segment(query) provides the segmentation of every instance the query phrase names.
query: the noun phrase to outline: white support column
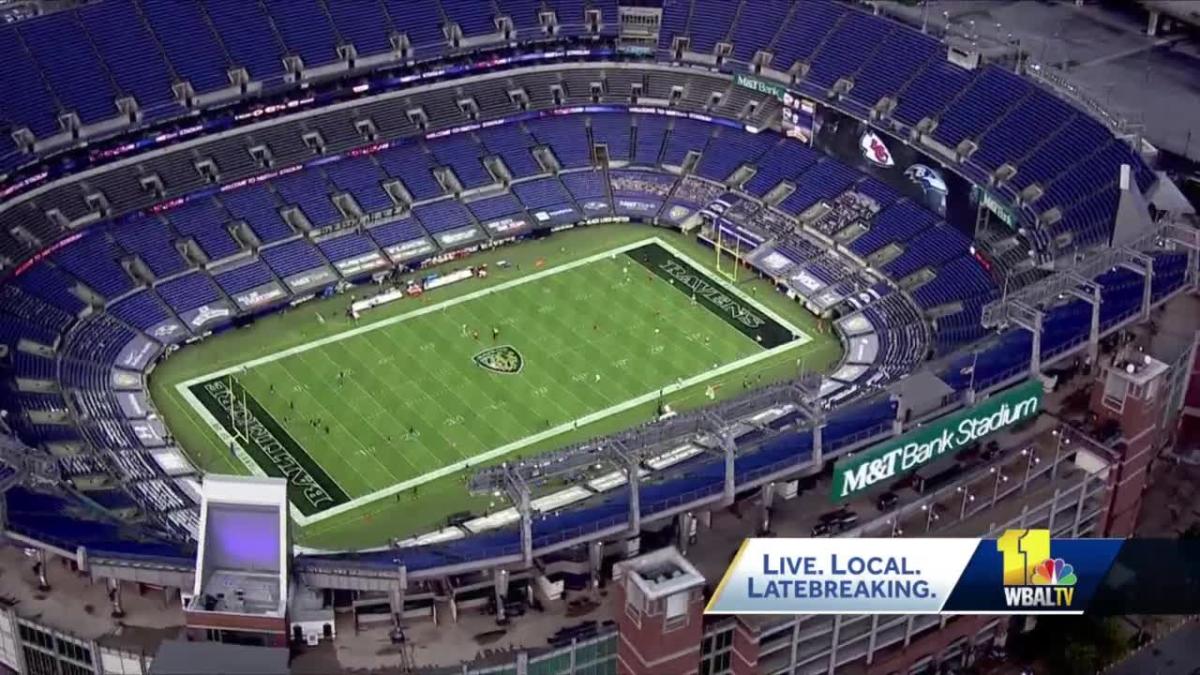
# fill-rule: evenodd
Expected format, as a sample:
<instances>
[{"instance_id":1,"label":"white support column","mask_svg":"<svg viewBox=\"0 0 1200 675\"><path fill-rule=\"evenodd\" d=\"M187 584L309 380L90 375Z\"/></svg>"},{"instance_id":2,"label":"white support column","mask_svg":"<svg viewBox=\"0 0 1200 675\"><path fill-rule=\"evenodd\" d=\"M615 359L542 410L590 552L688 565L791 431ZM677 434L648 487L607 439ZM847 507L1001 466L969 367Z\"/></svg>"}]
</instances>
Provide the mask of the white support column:
<instances>
[{"instance_id":1,"label":"white support column","mask_svg":"<svg viewBox=\"0 0 1200 675\"><path fill-rule=\"evenodd\" d=\"M1010 302L1010 318L1012 323L1030 332L1031 336L1030 370L1032 375L1040 375L1041 361L1041 338L1043 323L1043 313L1035 307L1021 302Z\"/></svg>"},{"instance_id":2,"label":"white support column","mask_svg":"<svg viewBox=\"0 0 1200 675\"><path fill-rule=\"evenodd\" d=\"M48 572L47 567L48 557L44 549L38 547L35 560L35 573L38 578L38 589L43 592L49 591L51 587L48 581Z\"/></svg>"},{"instance_id":3,"label":"white support column","mask_svg":"<svg viewBox=\"0 0 1200 675\"><path fill-rule=\"evenodd\" d=\"M596 588L600 587L603 562L603 541L598 540L592 542L588 545L589 551L589 569L592 587Z\"/></svg>"},{"instance_id":4,"label":"white support column","mask_svg":"<svg viewBox=\"0 0 1200 675\"><path fill-rule=\"evenodd\" d=\"M1159 12L1152 10L1149 13L1146 31L1146 35L1153 37L1156 37L1160 17Z\"/></svg>"},{"instance_id":5,"label":"white support column","mask_svg":"<svg viewBox=\"0 0 1200 675\"><path fill-rule=\"evenodd\" d=\"M1100 322L1100 313L1102 301L1100 288L1097 284L1093 289L1092 302L1092 307L1088 349L1089 363L1089 373L1094 372L1097 367L1099 354Z\"/></svg>"},{"instance_id":6,"label":"white support column","mask_svg":"<svg viewBox=\"0 0 1200 675\"><path fill-rule=\"evenodd\" d=\"M838 645L840 638L840 631L842 619L842 614L834 615L832 636L831 643L831 649L829 657L828 670L829 673L835 673L836 669L838 652Z\"/></svg>"},{"instance_id":7,"label":"white support column","mask_svg":"<svg viewBox=\"0 0 1200 675\"><path fill-rule=\"evenodd\" d=\"M790 661L789 666L792 670L787 672L793 672L797 665L798 657L798 645L800 638L800 626L801 622L799 617L793 617L793 622L790 649Z\"/></svg>"},{"instance_id":8,"label":"white support column","mask_svg":"<svg viewBox=\"0 0 1200 675\"><path fill-rule=\"evenodd\" d=\"M494 590L496 605L496 620L498 624L502 624L507 620L505 608L505 604L509 581L509 573L507 570L498 568L493 570Z\"/></svg>"},{"instance_id":9,"label":"white support column","mask_svg":"<svg viewBox=\"0 0 1200 675\"><path fill-rule=\"evenodd\" d=\"M627 478L630 488L629 515L629 528L631 536L639 536L640 532L640 473L638 465L631 457L626 457L626 466Z\"/></svg>"},{"instance_id":10,"label":"white support column","mask_svg":"<svg viewBox=\"0 0 1200 675\"><path fill-rule=\"evenodd\" d=\"M769 533L771 522L771 511L775 489L775 483L767 483L760 487L760 510L759 535Z\"/></svg>"},{"instance_id":11,"label":"white support column","mask_svg":"<svg viewBox=\"0 0 1200 675\"><path fill-rule=\"evenodd\" d=\"M1054 491L1048 513L1048 517L1046 529L1050 531L1052 537L1054 533L1055 518L1059 501L1061 490L1057 487Z\"/></svg>"},{"instance_id":12,"label":"white support column","mask_svg":"<svg viewBox=\"0 0 1200 675\"><path fill-rule=\"evenodd\" d=\"M392 613L394 623L397 627L402 623L407 585L407 572L406 565L400 565L397 569L397 579L389 594L390 609Z\"/></svg>"},{"instance_id":13,"label":"white support column","mask_svg":"<svg viewBox=\"0 0 1200 675\"><path fill-rule=\"evenodd\" d=\"M1152 307L1152 286L1154 278L1154 270L1151 258L1147 257L1145 263L1145 268L1143 292L1142 305L1142 321L1149 321Z\"/></svg>"},{"instance_id":14,"label":"white support column","mask_svg":"<svg viewBox=\"0 0 1200 675\"><path fill-rule=\"evenodd\" d=\"M822 420L814 424L812 435L812 450L813 462L815 466L820 467L823 465L823 430L824 424Z\"/></svg>"},{"instance_id":15,"label":"white support column","mask_svg":"<svg viewBox=\"0 0 1200 675\"><path fill-rule=\"evenodd\" d=\"M1030 366L1031 375L1037 376L1041 371L1041 349L1042 317L1039 313L1035 320L1032 332L1032 344Z\"/></svg>"},{"instance_id":16,"label":"white support column","mask_svg":"<svg viewBox=\"0 0 1200 675\"><path fill-rule=\"evenodd\" d=\"M1080 526L1083 509L1086 501L1091 475L1085 475L1083 481L1078 485L1079 492L1072 530L1072 537L1077 538L1081 536Z\"/></svg>"},{"instance_id":17,"label":"white support column","mask_svg":"<svg viewBox=\"0 0 1200 675\"><path fill-rule=\"evenodd\" d=\"M1088 356L1089 372L1095 368L1098 357L1100 330L1100 307L1102 300L1100 285L1078 275L1072 274L1079 282L1080 287L1069 291L1070 296L1088 303L1091 309L1091 317L1088 341Z\"/></svg>"},{"instance_id":18,"label":"white support column","mask_svg":"<svg viewBox=\"0 0 1200 675\"><path fill-rule=\"evenodd\" d=\"M533 560L532 551L532 518L530 500L530 492L527 486L521 485L519 511L521 519L521 539L523 556L523 560L526 565L532 565Z\"/></svg>"},{"instance_id":19,"label":"white support column","mask_svg":"<svg viewBox=\"0 0 1200 675\"><path fill-rule=\"evenodd\" d=\"M695 516L690 512L683 512L676 515L676 546L680 552L686 554L691 543L691 533Z\"/></svg>"},{"instance_id":20,"label":"white support column","mask_svg":"<svg viewBox=\"0 0 1200 675\"><path fill-rule=\"evenodd\" d=\"M119 580L111 578L107 578L108 596L112 607L111 616L114 618L121 618L125 616L122 603L121 592L121 584Z\"/></svg>"},{"instance_id":21,"label":"white support column","mask_svg":"<svg viewBox=\"0 0 1200 675\"><path fill-rule=\"evenodd\" d=\"M722 432L720 439L724 456L724 489L723 502L725 506L732 505L736 498L735 469L735 457L736 445L732 437L728 434Z\"/></svg>"},{"instance_id":22,"label":"white support column","mask_svg":"<svg viewBox=\"0 0 1200 675\"><path fill-rule=\"evenodd\" d=\"M775 483L765 483L760 490L760 503L757 507L761 509L758 515L758 533L765 534L770 531L770 509L775 500Z\"/></svg>"},{"instance_id":23,"label":"white support column","mask_svg":"<svg viewBox=\"0 0 1200 675\"><path fill-rule=\"evenodd\" d=\"M879 614L873 614L871 617L871 627L868 638L868 643L866 657L866 665L872 665L874 660L874 655L876 648L879 620Z\"/></svg>"},{"instance_id":24,"label":"white support column","mask_svg":"<svg viewBox=\"0 0 1200 675\"><path fill-rule=\"evenodd\" d=\"M893 419L892 430L893 435L896 436L903 434L904 430L905 402L902 397L893 395L893 399L897 402L895 419Z\"/></svg>"}]
</instances>

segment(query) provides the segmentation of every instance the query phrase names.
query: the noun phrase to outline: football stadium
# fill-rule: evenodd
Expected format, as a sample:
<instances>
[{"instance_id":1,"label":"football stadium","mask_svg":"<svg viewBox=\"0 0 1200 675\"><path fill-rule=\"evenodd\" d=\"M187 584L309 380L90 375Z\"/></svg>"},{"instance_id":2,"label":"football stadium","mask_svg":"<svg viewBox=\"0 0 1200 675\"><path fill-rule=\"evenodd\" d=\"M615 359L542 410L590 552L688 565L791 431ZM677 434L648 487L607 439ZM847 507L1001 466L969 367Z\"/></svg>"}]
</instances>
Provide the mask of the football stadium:
<instances>
[{"instance_id":1,"label":"football stadium","mask_svg":"<svg viewBox=\"0 0 1200 675\"><path fill-rule=\"evenodd\" d=\"M1182 505L1200 442L1198 255L1191 149L1146 114L1134 120L1071 76L1076 65L1120 70L1130 54L1146 60L1192 40L1195 18L1156 1L1124 9L1039 3L863 2L812 0L23 0L0 4L0 663L14 673L426 672L431 673L869 673L1061 672L1037 625L1001 611L978 614L704 614L748 538L995 537L1010 529L1045 529L1054 537L1178 536L1200 513ZM1167 89L1184 116L1200 96Z\"/></svg>"}]
</instances>

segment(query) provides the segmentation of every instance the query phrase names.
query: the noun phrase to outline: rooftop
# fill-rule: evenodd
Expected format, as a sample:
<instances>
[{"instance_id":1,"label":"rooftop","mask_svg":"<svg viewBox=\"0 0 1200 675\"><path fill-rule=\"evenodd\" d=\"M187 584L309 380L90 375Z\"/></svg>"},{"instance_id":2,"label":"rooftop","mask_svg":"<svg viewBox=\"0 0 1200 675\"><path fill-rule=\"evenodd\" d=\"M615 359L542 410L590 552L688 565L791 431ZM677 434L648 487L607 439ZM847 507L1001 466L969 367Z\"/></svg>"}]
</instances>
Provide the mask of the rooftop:
<instances>
[{"instance_id":1,"label":"rooftop","mask_svg":"<svg viewBox=\"0 0 1200 675\"><path fill-rule=\"evenodd\" d=\"M132 586L124 587L121 596L124 613L122 618L112 618L107 586L73 570L58 559L51 559L46 570L50 591L38 590L38 579L33 568L36 559L26 556L22 547L0 546L0 605L10 609L18 616L34 619L40 623L83 639L129 650L152 653L159 642L176 636L185 622L178 598L162 592L147 591L143 593L134 592Z\"/></svg>"},{"instance_id":2,"label":"rooftop","mask_svg":"<svg viewBox=\"0 0 1200 675\"><path fill-rule=\"evenodd\" d=\"M618 579L627 574L647 598L654 599L668 596L705 584L705 577L676 549L667 547L614 565L614 578Z\"/></svg>"},{"instance_id":3,"label":"rooftop","mask_svg":"<svg viewBox=\"0 0 1200 675\"><path fill-rule=\"evenodd\" d=\"M180 640L165 641L156 654L150 669L151 675L285 675L289 672L289 651L285 648L270 648L211 642L191 642Z\"/></svg>"}]
</instances>

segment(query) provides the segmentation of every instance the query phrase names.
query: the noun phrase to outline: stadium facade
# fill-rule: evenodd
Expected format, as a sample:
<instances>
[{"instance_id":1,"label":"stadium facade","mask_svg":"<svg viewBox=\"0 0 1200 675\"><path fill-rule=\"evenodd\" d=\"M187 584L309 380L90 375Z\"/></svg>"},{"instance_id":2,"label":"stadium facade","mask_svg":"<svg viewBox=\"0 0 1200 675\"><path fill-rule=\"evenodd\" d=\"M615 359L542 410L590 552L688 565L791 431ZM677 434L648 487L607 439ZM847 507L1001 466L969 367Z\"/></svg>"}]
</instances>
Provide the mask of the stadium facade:
<instances>
[{"instance_id":1,"label":"stadium facade","mask_svg":"<svg viewBox=\"0 0 1200 675\"><path fill-rule=\"evenodd\" d=\"M1079 536L1125 536L1133 531L1147 468L1174 427L1195 350L1132 358L1126 343L1158 311L1196 288L1198 238L1191 226L1148 209L1164 176L1142 160L1142 142L1021 73L1017 63L929 36L849 4L814 2L494 2L377 2L177 3L105 0L0 26L6 55L0 112L10 133L0 137L0 314L5 365L2 525L8 566L28 572L37 592L0 613L0 662L20 672L153 672L154 624L202 640L279 645L336 641L334 607L351 611L355 629L385 624L399 645L387 666L418 667L410 639L423 623L458 623L466 610L490 606L500 620L522 622L523 596L560 604L562 591L615 587L614 623L556 635L551 648L499 656L469 672L649 672L670 662L685 672L916 672L932 663L979 660L1011 629L1006 618L826 617L703 620L696 601L725 561L706 560L725 538L797 527L830 499L832 474L851 453L887 452L916 427L983 409L1014 391L1054 389L1054 373L1078 358L1101 384L1089 408L1118 431L1019 414L967 443L996 439L1005 449L984 462L928 472L893 512L846 525L841 536L902 536L926 532L979 536L1017 525ZM412 269L608 221L675 228L738 255L743 266L829 321L846 351L832 373L759 389L643 426L475 474L472 488L505 494L511 507L379 549L341 552L294 549L281 502L237 498L238 481L204 480L157 411L146 383L156 364L178 349L396 268ZM600 462L614 471L576 497L541 502L556 476ZM260 533L252 556L209 527L213 521ZM80 621L108 607L114 616L154 616L136 630L114 631L105 620ZM89 599L102 585L100 608L53 601L61 586ZM692 584L668 585L651 578L652 563L670 565ZM219 599L204 560L238 581ZM749 510L756 523L738 534L727 514ZM208 495L233 506L209 521ZM684 625L692 647L662 637Z\"/></svg>"}]
</instances>

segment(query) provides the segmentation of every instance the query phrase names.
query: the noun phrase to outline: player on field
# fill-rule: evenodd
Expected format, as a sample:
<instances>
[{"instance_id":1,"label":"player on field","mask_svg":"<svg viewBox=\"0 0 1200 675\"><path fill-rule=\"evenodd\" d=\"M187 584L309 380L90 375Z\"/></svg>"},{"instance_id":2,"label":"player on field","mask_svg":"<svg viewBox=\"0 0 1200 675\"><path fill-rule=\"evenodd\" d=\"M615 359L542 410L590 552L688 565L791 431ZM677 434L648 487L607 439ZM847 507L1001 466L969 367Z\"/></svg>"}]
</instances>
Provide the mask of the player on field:
<instances>
[{"instance_id":1,"label":"player on field","mask_svg":"<svg viewBox=\"0 0 1200 675\"><path fill-rule=\"evenodd\" d=\"M496 342L500 333L500 331L498 327L493 327L492 330L492 336L493 342Z\"/></svg>"}]
</instances>

